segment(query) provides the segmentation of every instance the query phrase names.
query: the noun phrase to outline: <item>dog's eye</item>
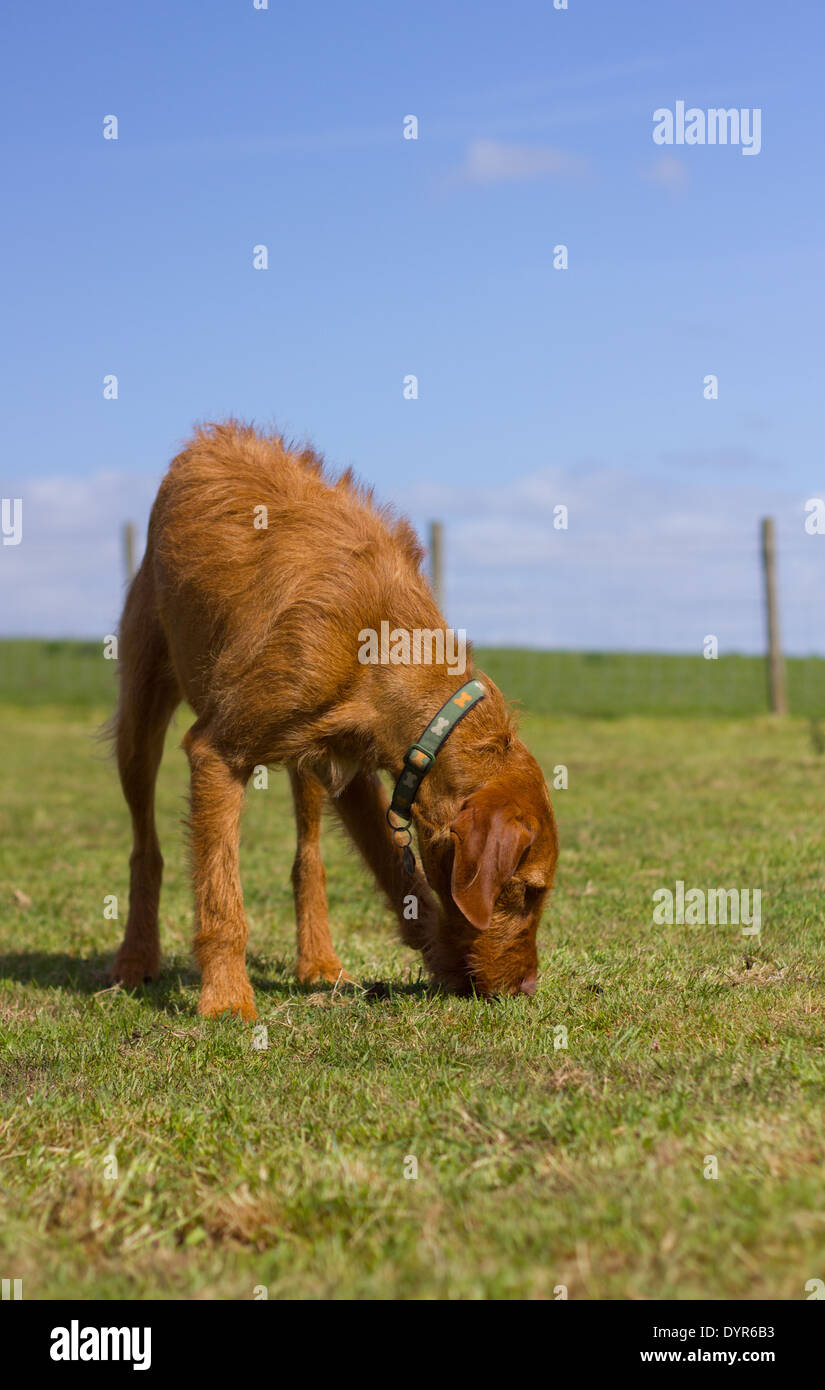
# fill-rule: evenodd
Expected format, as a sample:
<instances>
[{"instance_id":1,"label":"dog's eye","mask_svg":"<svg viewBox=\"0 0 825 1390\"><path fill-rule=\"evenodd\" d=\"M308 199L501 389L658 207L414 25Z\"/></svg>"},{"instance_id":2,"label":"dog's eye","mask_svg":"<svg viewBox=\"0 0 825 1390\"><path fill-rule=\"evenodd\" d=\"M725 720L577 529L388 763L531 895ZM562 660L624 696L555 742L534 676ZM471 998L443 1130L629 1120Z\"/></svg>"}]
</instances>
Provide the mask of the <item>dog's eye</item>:
<instances>
[{"instance_id":1,"label":"dog's eye","mask_svg":"<svg viewBox=\"0 0 825 1390\"><path fill-rule=\"evenodd\" d=\"M528 885L526 891L524 908L531 913L540 908L546 897L547 893L547 887L533 887Z\"/></svg>"}]
</instances>

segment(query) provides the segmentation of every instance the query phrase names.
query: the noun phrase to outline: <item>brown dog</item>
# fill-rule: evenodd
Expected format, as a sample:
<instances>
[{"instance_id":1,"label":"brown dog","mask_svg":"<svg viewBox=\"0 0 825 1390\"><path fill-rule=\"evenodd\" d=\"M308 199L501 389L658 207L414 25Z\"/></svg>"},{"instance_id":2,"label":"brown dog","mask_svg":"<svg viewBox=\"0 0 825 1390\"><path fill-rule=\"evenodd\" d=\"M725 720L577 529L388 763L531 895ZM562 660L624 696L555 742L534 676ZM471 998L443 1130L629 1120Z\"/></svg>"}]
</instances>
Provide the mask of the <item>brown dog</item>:
<instances>
[{"instance_id":1,"label":"brown dog","mask_svg":"<svg viewBox=\"0 0 825 1390\"><path fill-rule=\"evenodd\" d=\"M425 875L408 872L386 823L387 797L376 772L400 775L404 753L462 681L442 664L360 664L359 634L388 620L393 629L445 629L420 565L422 553L411 527L375 507L348 474L332 483L315 454L230 422L203 428L170 466L152 510L146 553L125 602L120 641L120 695L115 724L119 771L133 826L129 917L112 976L130 987L159 974L158 910L162 862L154 821L154 788L167 725L177 704L186 698L198 717L183 741L191 767L191 835L196 918L195 952L203 975L199 1011L211 1018L229 1010L254 1019L254 1000L245 965L247 931L239 874L239 824L246 783L256 765L281 764L289 768L299 839L292 873L297 919L297 974L302 982L339 979L343 972L331 940L320 846L321 811L327 795L399 918L403 941L421 951L432 979L455 991L491 994L535 991L538 923L557 860L557 835L541 769L517 737L500 691L485 677L487 696L471 709L439 752L412 808ZM411 895L417 899L417 921L404 917Z\"/></svg>"}]
</instances>

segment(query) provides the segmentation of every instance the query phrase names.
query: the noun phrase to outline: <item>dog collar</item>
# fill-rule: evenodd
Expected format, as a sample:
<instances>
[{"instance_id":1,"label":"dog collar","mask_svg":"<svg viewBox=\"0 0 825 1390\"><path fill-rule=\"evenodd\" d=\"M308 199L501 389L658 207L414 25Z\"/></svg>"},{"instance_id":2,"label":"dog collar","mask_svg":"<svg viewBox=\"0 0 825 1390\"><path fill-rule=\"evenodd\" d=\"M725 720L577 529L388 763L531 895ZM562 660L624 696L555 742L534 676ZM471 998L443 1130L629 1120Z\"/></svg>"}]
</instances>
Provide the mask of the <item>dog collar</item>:
<instances>
[{"instance_id":1,"label":"dog collar","mask_svg":"<svg viewBox=\"0 0 825 1390\"><path fill-rule=\"evenodd\" d=\"M464 717L488 692L482 681L475 679L466 683L442 706L416 742L408 748L404 755L404 767L396 783L386 817L395 842L403 848L405 866L410 874L416 865L411 850L411 810L422 781L431 769L437 754L457 725ZM399 834L407 839L399 839Z\"/></svg>"}]
</instances>

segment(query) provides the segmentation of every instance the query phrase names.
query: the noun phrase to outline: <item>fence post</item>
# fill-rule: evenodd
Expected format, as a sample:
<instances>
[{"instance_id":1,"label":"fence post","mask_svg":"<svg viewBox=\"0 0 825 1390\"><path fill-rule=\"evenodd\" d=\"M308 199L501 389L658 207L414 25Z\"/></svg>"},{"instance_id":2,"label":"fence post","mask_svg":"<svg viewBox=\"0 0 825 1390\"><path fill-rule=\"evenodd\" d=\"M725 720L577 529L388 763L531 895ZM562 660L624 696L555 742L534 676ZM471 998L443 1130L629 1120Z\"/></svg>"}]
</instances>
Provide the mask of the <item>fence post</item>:
<instances>
[{"instance_id":1,"label":"fence post","mask_svg":"<svg viewBox=\"0 0 825 1390\"><path fill-rule=\"evenodd\" d=\"M441 522L431 521L429 528L429 560L431 587L438 607L443 613L444 598L443 575L443 527Z\"/></svg>"},{"instance_id":2,"label":"fence post","mask_svg":"<svg viewBox=\"0 0 825 1390\"><path fill-rule=\"evenodd\" d=\"M135 575L135 530L133 522L126 522L123 527L123 549L126 580L127 586L131 584Z\"/></svg>"},{"instance_id":3,"label":"fence post","mask_svg":"<svg viewBox=\"0 0 825 1390\"><path fill-rule=\"evenodd\" d=\"M783 715L788 713L785 665L781 647L776 579L776 547L774 522L772 518L763 518L761 526L762 553L767 641L767 667L770 707L774 714Z\"/></svg>"}]
</instances>

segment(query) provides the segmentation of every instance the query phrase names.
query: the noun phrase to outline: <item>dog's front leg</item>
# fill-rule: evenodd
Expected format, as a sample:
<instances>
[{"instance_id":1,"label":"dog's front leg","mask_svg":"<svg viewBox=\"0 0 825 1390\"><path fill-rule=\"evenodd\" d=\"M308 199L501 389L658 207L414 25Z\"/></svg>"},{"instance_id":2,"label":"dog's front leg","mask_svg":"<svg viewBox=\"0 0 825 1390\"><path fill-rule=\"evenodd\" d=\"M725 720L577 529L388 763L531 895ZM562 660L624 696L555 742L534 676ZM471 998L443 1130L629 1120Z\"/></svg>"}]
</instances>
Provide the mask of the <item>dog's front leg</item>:
<instances>
[{"instance_id":1,"label":"dog's front leg","mask_svg":"<svg viewBox=\"0 0 825 1390\"><path fill-rule=\"evenodd\" d=\"M222 756L212 742L208 729L196 723L183 740L191 768L190 826L196 917L195 954L203 976L198 1012L212 1018L229 1011L249 1020L256 1017L253 992L246 972L245 955L248 928L244 912L239 870L239 831L246 777Z\"/></svg>"},{"instance_id":2,"label":"dog's front leg","mask_svg":"<svg viewBox=\"0 0 825 1390\"><path fill-rule=\"evenodd\" d=\"M289 769L294 803L297 833L297 849L292 871L297 930L297 975L300 982L306 984L322 980L334 983L339 980L350 981L351 977L344 971L336 953L331 937L326 892L326 875L321 856L320 837L323 805L326 793L320 781L310 773Z\"/></svg>"},{"instance_id":3,"label":"dog's front leg","mask_svg":"<svg viewBox=\"0 0 825 1390\"><path fill-rule=\"evenodd\" d=\"M401 850L394 842L386 818L389 799L377 776L371 773L358 773L334 800L333 804L347 830L375 877L397 918L404 943L414 949L424 950L432 938L438 921L438 908L425 877L417 867L411 875L405 868Z\"/></svg>"}]
</instances>

